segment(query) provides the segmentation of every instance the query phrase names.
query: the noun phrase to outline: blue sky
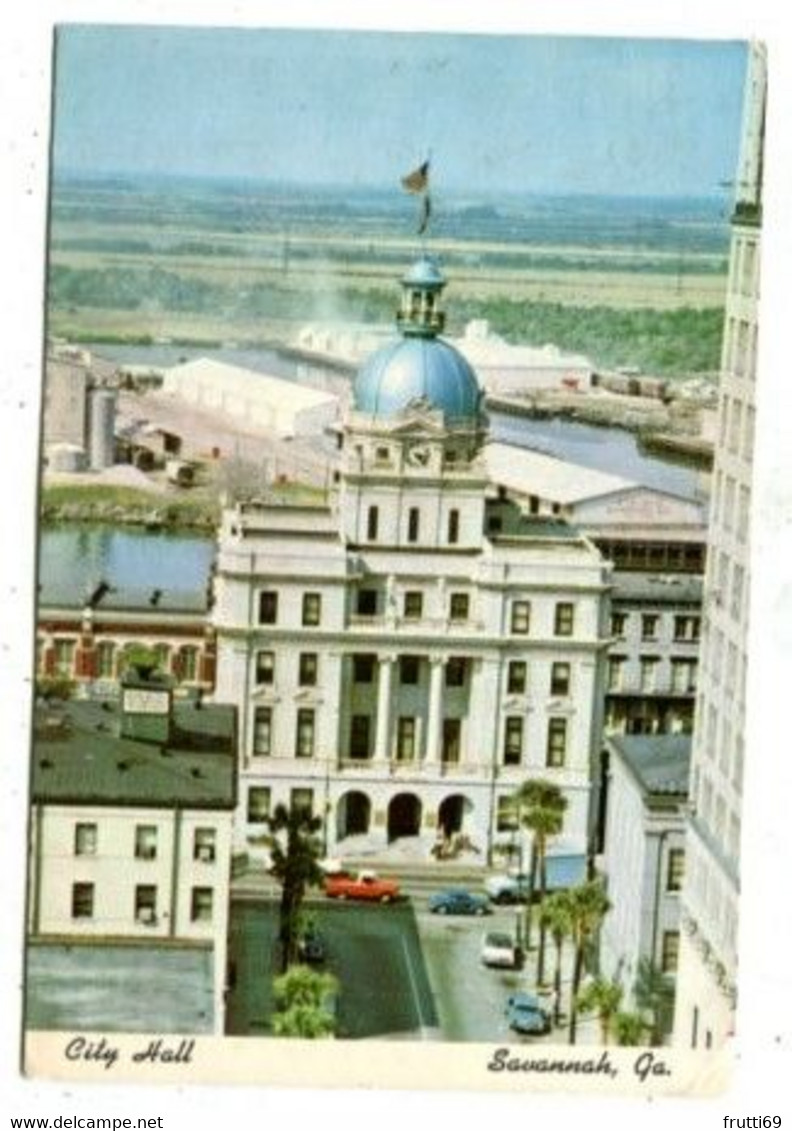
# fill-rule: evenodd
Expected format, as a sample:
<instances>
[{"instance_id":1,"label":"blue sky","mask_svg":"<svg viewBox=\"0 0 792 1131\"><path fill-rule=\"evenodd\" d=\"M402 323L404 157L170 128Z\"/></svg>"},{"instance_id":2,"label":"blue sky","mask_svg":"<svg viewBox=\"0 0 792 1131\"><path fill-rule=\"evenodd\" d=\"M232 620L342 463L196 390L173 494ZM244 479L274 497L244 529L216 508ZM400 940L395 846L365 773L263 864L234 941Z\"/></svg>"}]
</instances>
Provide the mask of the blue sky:
<instances>
[{"instance_id":1,"label":"blue sky","mask_svg":"<svg viewBox=\"0 0 792 1131\"><path fill-rule=\"evenodd\" d=\"M204 174L309 183L391 184L431 150L435 184L448 191L487 195L513 191L572 193L711 194L735 173L746 54L744 42L503 36L62 25L57 36L53 154L55 170Z\"/></svg>"}]
</instances>

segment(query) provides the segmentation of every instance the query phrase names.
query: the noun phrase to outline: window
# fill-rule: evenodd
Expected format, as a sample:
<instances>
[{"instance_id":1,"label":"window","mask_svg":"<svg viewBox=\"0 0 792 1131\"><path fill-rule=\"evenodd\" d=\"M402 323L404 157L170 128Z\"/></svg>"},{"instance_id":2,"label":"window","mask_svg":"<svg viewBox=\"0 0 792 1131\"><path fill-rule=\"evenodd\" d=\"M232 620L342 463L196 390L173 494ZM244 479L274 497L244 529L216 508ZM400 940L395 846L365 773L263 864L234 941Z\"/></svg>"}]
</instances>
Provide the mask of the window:
<instances>
[{"instance_id":1,"label":"window","mask_svg":"<svg viewBox=\"0 0 792 1131\"><path fill-rule=\"evenodd\" d=\"M409 591L405 593L404 602L404 617L407 619L421 619L423 612L423 594L419 591Z\"/></svg>"},{"instance_id":2,"label":"window","mask_svg":"<svg viewBox=\"0 0 792 1131\"><path fill-rule=\"evenodd\" d=\"M184 682L195 682L198 677L198 648L194 646L185 646L180 649L178 667L180 680Z\"/></svg>"},{"instance_id":3,"label":"window","mask_svg":"<svg viewBox=\"0 0 792 1131\"><path fill-rule=\"evenodd\" d=\"M556 636L572 636L574 629L574 605L566 602L561 602L556 604L554 622L554 631Z\"/></svg>"},{"instance_id":4,"label":"window","mask_svg":"<svg viewBox=\"0 0 792 1131\"><path fill-rule=\"evenodd\" d=\"M657 637L657 632L659 617L657 614L643 614L641 617L641 638L644 640L655 640Z\"/></svg>"},{"instance_id":5,"label":"window","mask_svg":"<svg viewBox=\"0 0 792 1131\"><path fill-rule=\"evenodd\" d=\"M449 544L455 544L459 542L460 514L458 509L455 508L450 510L448 517L448 540Z\"/></svg>"},{"instance_id":6,"label":"window","mask_svg":"<svg viewBox=\"0 0 792 1131\"><path fill-rule=\"evenodd\" d=\"M305 626L319 626L321 618L321 594L310 592L303 595L302 604L302 624Z\"/></svg>"},{"instance_id":7,"label":"window","mask_svg":"<svg viewBox=\"0 0 792 1131\"><path fill-rule=\"evenodd\" d=\"M515 634L528 634L530 627L530 602L523 600L517 600L512 603L511 614L511 632Z\"/></svg>"},{"instance_id":8,"label":"window","mask_svg":"<svg viewBox=\"0 0 792 1131\"><path fill-rule=\"evenodd\" d=\"M317 654L313 653L301 653L299 657L299 686L315 686L317 682L318 666L318 661Z\"/></svg>"},{"instance_id":9,"label":"window","mask_svg":"<svg viewBox=\"0 0 792 1131\"><path fill-rule=\"evenodd\" d=\"M55 675L70 677L73 673L74 658L76 649L75 642L70 640L55 640L54 644L55 652Z\"/></svg>"},{"instance_id":10,"label":"window","mask_svg":"<svg viewBox=\"0 0 792 1131\"><path fill-rule=\"evenodd\" d=\"M143 860L152 860L156 858L157 854L157 839L158 831L157 826L147 825L140 825L135 827L135 845L134 852L135 858Z\"/></svg>"},{"instance_id":11,"label":"window","mask_svg":"<svg viewBox=\"0 0 792 1131\"><path fill-rule=\"evenodd\" d=\"M160 643L153 648L153 652L156 659L156 667L160 672L167 673L169 669L170 663L171 647L165 643Z\"/></svg>"},{"instance_id":12,"label":"window","mask_svg":"<svg viewBox=\"0 0 792 1131\"><path fill-rule=\"evenodd\" d=\"M312 757L314 753L315 721L315 713L313 709L302 708L297 711L297 725L296 730L295 753L297 757Z\"/></svg>"},{"instance_id":13,"label":"window","mask_svg":"<svg viewBox=\"0 0 792 1131\"><path fill-rule=\"evenodd\" d=\"M625 657L619 656L613 656L608 659L608 690L613 691L619 690L623 687L625 664Z\"/></svg>"},{"instance_id":14,"label":"window","mask_svg":"<svg viewBox=\"0 0 792 1131\"><path fill-rule=\"evenodd\" d=\"M191 894L191 922L211 922L213 917L213 889L210 887L193 887Z\"/></svg>"},{"instance_id":15,"label":"window","mask_svg":"<svg viewBox=\"0 0 792 1131\"><path fill-rule=\"evenodd\" d=\"M566 759L567 731L567 720L563 718L550 718L548 725L547 758L547 766L556 768L564 766Z\"/></svg>"},{"instance_id":16,"label":"window","mask_svg":"<svg viewBox=\"0 0 792 1131\"><path fill-rule=\"evenodd\" d=\"M611 613L611 635L617 638L624 638L626 630L627 615L622 612Z\"/></svg>"},{"instance_id":17,"label":"window","mask_svg":"<svg viewBox=\"0 0 792 1131\"><path fill-rule=\"evenodd\" d=\"M114 677L115 671L115 659L116 647L114 643L110 641L102 641L98 644L97 651L97 677L101 679L109 679Z\"/></svg>"},{"instance_id":18,"label":"window","mask_svg":"<svg viewBox=\"0 0 792 1131\"><path fill-rule=\"evenodd\" d=\"M568 696L570 691L571 670L569 662L553 662L551 671L550 693L554 696Z\"/></svg>"},{"instance_id":19,"label":"window","mask_svg":"<svg viewBox=\"0 0 792 1131\"><path fill-rule=\"evenodd\" d=\"M98 829L96 823L77 823L75 827L74 852L76 856L96 855L98 843Z\"/></svg>"},{"instance_id":20,"label":"window","mask_svg":"<svg viewBox=\"0 0 792 1131\"><path fill-rule=\"evenodd\" d=\"M383 446L376 447L375 456L375 462L379 465L388 465L390 462L390 448Z\"/></svg>"},{"instance_id":21,"label":"window","mask_svg":"<svg viewBox=\"0 0 792 1131\"><path fill-rule=\"evenodd\" d=\"M253 724L253 741L252 754L257 757L268 756L272 754L272 723L273 717L272 708L265 706L257 706L254 711Z\"/></svg>"},{"instance_id":22,"label":"window","mask_svg":"<svg viewBox=\"0 0 792 1131\"><path fill-rule=\"evenodd\" d=\"M678 659L671 659L671 676L672 690L679 694L693 694L696 690L696 676L697 664L696 660Z\"/></svg>"},{"instance_id":23,"label":"window","mask_svg":"<svg viewBox=\"0 0 792 1131\"><path fill-rule=\"evenodd\" d=\"M274 680L275 662L275 657L273 652L269 651L259 651L256 655L255 678L256 685L273 684Z\"/></svg>"},{"instance_id":24,"label":"window","mask_svg":"<svg viewBox=\"0 0 792 1131\"><path fill-rule=\"evenodd\" d=\"M377 506L369 506L367 514L367 539L370 541L376 541L378 536L378 526L379 510Z\"/></svg>"},{"instance_id":25,"label":"window","mask_svg":"<svg viewBox=\"0 0 792 1131\"><path fill-rule=\"evenodd\" d=\"M469 616L469 594L458 592L450 594L449 612L451 621L466 621Z\"/></svg>"},{"instance_id":26,"label":"window","mask_svg":"<svg viewBox=\"0 0 792 1131\"><path fill-rule=\"evenodd\" d=\"M194 830L193 849L193 859L205 863L213 863L216 858L216 829L209 827L199 827Z\"/></svg>"},{"instance_id":27,"label":"window","mask_svg":"<svg viewBox=\"0 0 792 1131\"><path fill-rule=\"evenodd\" d=\"M454 718L445 718L443 724L441 762L445 764L456 764L460 761L461 741L461 720Z\"/></svg>"},{"instance_id":28,"label":"window","mask_svg":"<svg viewBox=\"0 0 792 1131\"><path fill-rule=\"evenodd\" d=\"M353 682L358 683L369 684L373 682L373 678L375 663L375 656L366 654L357 654L352 657L353 675Z\"/></svg>"},{"instance_id":29,"label":"window","mask_svg":"<svg viewBox=\"0 0 792 1131\"><path fill-rule=\"evenodd\" d=\"M416 685L419 683L420 667L420 657L406 655L400 657L399 665L400 671L400 682L404 685Z\"/></svg>"},{"instance_id":30,"label":"window","mask_svg":"<svg viewBox=\"0 0 792 1131\"><path fill-rule=\"evenodd\" d=\"M510 661L508 665L507 684L507 689L509 693L516 694L521 694L525 693L527 684L527 663L524 661Z\"/></svg>"},{"instance_id":31,"label":"window","mask_svg":"<svg viewBox=\"0 0 792 1131\"><path fill-rule=\"evenodd\" d=\"M408 513L408 541L412 543L417 542L419 537L420 517L420 512L418 507L410 507Z\"/></svg>"},{"instance_id":32,"label":"window","mask_svg":"<svg viewBox=\"0 0 792 1131\"><path fill-rule=\"evenodd\" d=\"M505 721L504 760L504 765L519 765L522 758L523 734L523 719L518 716L508 716Z\"/></svg>"},{"instance_id":33,"label":"window","mask_svg":"<svg viewBox=\"0 0 792 1131\"><path fill-rule=\"evenodd\" d=\"M302 788L298 787L291 790L290 799L290 808L293 813L301 812L310 817L313 812L313 790L310 788Z\"/></svg>"},{"instance_id":34,"label":"window","mask_svg":"<svg viewBox=\"0 0 792 1131\"><path fill-rule=\"evenodd\" d=\"M640 690L646 692L651 692L656 690L657 682L657 673L659 665L659 657L649 656L640 656Z\"/></svg>"},{"instance_id":35,"label":"window","mask_svg":"<svg viewBox=\"0 0 792 1131\"><path fill-rule=\"evenodd\" d=\"M677 892L681 890L684 871L685 852L683 848L672 848L669 852L668 857L666 886L666 890L670 892Z\"/></svg>"},{"instance_id":36,"label":"window","mask_svg":"<svg viewBox=\"0 0 792 1131\"><path fill-rule=\"evenodd\" d=\"M362 589L357 591L357 615L362 616L375 616L377 611L377 592L373 589Z\"/></svg>"},{"instance_id":37,"label":"window","mask_svg":"<svg viewBox=\"0 0 792 1131\"><path fill-rule=\"evenodd\" d=\"M278 593L274 591L264 591L259 594L259 624L276 624L278 615Z\"/></svg>"},{"instance_id":38,"label":"window","mask_svg":"<svg viewBox=\"0 0 792 1131\"><path fill-rule=\"evenodd\" d=\"M684 641L698 641L700 633L700 617L691 615L677 615L674 619L674 640L679 642ZM725 587L725 578L721 583L721 588ZM722 561L726 560L723 555Z\"/></svg>"},{"instance_id":39,"label":"window","mask_svg":"<svg viewBox=\"0 0 792 1131\"><path fill-rule=\"evenodd\" d=\"M94 914L94 884L81 882L72 885L71 918L76 919L92 919Z\"/></svg>"},{"instance_id":40,"label":"window","mask_svg":"<svg viewBox=\"0 0 792 1131\"><path fill-rule=\"evenodd\" d=\"M149 925L156 923L157 913L157 888L153 885L137 885L135 889L134 908L134 917L137 922Z\"/></svg>"},{"instance_id":41,"label":"window","mask_svg":"<svg viewBox=\"0 0 792 1131\"><path fill-rule=\"evenodd\" d=\"M350 729L350 736L349 755L351 759L362 760L368 759L370 752L370 717L366 715L352 715Z\"/></svg>"},{"instance_id":42,"label":"window","mask_svg":"<svg viewBox=\"0 0 792 1131\"><path fill-rule=\"evenodd\" d=\"M661 969L662 973L675 973L678 966L679 944L679 931L675 930L663 931L661 963Z\"/></svg>"},{"instance_id":43,"label":"window","mask_svg":"<svg viewBox=\"0 0 792 1131\"><path fill-rule=\"evenodd\" d=\"M269 817L271 801L271 791L269 787L257 786L252 786L248 789L247 802L247 822L252 824L257 823L265 823Z\"/></svg>"},{"instance_id":44,"label":"window","mask_svg":"<svg viewBox=\"0 0 792 1131\"><path fill-rule=\"evenodd\" d=\"M398 719L397 728L397 739L396 756L398 761L411 761L415 759L416 745L416 721L414 717L403 716Z\"/></svg>"},{"instance_id":45,"label":"window","mask_svg":"<svg viewBox=\"0 0 792 1131\"><path fill-rule=\"evenodd\" d=\"M463 687L465 683L466 669L466 661L464 657L450 657L447 662L445 668L445 685L448 687Z\"/></svg>"},{"instance_id":46,"label":"window","mask_svg":"<svg viewBox=\"0 0 792 1131\"><path fill-rule=\"evenodd\" d=\"M510 795L506 795L498 798L496 808L496 828L498 832L513 832L517 831L519 827L519 823L516 803L514 797Z\"/></svg>"}]
</instances>

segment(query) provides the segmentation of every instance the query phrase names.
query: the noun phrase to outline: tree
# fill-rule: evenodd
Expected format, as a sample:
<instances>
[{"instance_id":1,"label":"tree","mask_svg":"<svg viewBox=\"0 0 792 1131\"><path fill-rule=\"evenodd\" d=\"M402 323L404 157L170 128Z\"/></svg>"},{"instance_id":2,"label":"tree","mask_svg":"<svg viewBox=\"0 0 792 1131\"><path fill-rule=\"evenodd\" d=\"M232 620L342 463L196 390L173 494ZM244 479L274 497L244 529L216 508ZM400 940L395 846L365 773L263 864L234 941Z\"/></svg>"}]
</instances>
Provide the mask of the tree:
<instances>
[{"instance_id":1,"label":"tree","mask_svg":"<svg viewBox=\"0 0 792 1131\"><path fill-rule=\"evenodd\" d=\"M554 945L556 958L553 984L554 986L553 1023L557 1026L560 1022L560 1013L563 945L565 940L571 934L572 924L572 915L568 892L560 891L552 894L546 899L541 911L541 920L549 932Z\"/></svg>"},{"instance_id":2,"label":"tree","mask_svg":"<svg viewBox=\"0 0 792 1131\"><path fill-rule=\"evenodd\" d=\"M281 886L279 921L279 936L281 951L281 969L285 972L296 960L300 910L307 888L321 883L322 875L318 862L323 850L318 834L322 826L321 818L312 816L309 810L300 806L290 808L279 804L268 821L270 833L269 842L273 874Z\"/></svg>"},{"instance_id":3,"label":"tree","mask_svg":"<svg viewBox=\"0 0 792 1131\"><path fill-rule=\"evenodd\" d=\"M631 1012L617 1012L613 1018L613 1029L617 1044L621 1046L636 1046L642 1044L647 1027L643 1018L640 1014Z\"/></svg>"},{"instance_id":4,"label":"tree","mask_svg":"<svg viewBox=\"0 0 792 1131\"><path fill-rule=\"evenodd\" d=\"M332 974L315 971L305 966L296 965L274 980L273 987L278 1008L273 1017L272 1028L275 1036L311 1039L326 1038L335 1034L334 1002L338 989L338 981Z\"/></svg>"},{"instance_id":5,"label":"tree","mask_svg":"<svg viewBox=\"0 0 792 1131\"><path fill-rule=\"evenodd\" d=\"M572 924L571 936L575 949L570 1007L569 1044L575 1044L576 1034L578 1002L586 952L602 921L610 906L603 886L600 880L593 880L568 891Z\"/></svg>"},{"instance_id":6,"label":"tree","mask_svg":"<svg viewBox=\"0 0 792 1131\"><path fill-rule=\"evenodd\" d=\"M602 1044L608 1046L614 1019L618 1012L623 996L623 987L617 982L597 977L578 994L577 1005L580 1012L589 1013L595 1012L599 1016Z\"/></svg>"},{"instance_id":7,"label":"tree","mask_svg":"<svg viewBox=\"0 0 792 1131\"><path fill-rule=\"evenodd\" d=\"M662 1045L665 1036L672 1030L675 990L672 980L662 973L649 958L644 957L639 962L633 992L637 1007L643 1013L649 1015L648 1029L650 1034L650 1044L654 1046Z\"/></svg>"},{"instance_id":8,"label":"tree","mask_svg":"<svg viewBox=\"0 0 792 1131\"><path fill-rule=\"evenodd\" d=\"M560 788L553 783L539 778L525 782L517 791L516 801L521 823L533 833L533 844L529 890L529 903L526 921L526 948L530 945L531 922L531 908L537 870L539 878L539 901L538 914L540 927L537 963L537 981L541 984L544 980L544 963L546 940L546 927L542 919L542 910L546 896L547 884L546 860L548 839L562 832L564 815L567 805L567 800Z\"/></svg>"}]
</instances>

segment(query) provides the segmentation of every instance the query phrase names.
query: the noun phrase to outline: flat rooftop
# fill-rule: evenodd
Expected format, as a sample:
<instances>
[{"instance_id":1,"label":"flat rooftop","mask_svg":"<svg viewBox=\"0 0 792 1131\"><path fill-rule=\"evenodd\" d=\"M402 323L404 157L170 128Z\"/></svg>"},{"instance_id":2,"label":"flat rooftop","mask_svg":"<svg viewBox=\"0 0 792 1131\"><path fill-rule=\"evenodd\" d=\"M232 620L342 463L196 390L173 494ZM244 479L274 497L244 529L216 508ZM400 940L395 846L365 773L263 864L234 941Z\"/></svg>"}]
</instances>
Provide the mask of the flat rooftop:
<instances>
[{"instance_id":1,"label":"flat rooftop","mask_svg":"<svg viewBox=\"0 0 792 1131\"><path fill-rule=\"evenodd\" d=\"M235 768L235 709L229 706L185 704L174 704L170 740L166 745L120 736L121 711L118 705L71 701L56 708L40 708L35 717L32 759L31 798L36 803L157 807L172 806L196 809L232 809L236 799Z\"/></svg>"},{"instance_id":2,"label":"flat rooftop","mask_svg":"<svg viewBox=\"0 0 792 1131\"><path fill-rule=\"evenodd\" d=\"M606 743L622 760L632 773L645 793L649 794L684 797L688 795L691 752L691 735L666 734L647 736L611 736L606 738Z\"/></svg>"}]
</instances>

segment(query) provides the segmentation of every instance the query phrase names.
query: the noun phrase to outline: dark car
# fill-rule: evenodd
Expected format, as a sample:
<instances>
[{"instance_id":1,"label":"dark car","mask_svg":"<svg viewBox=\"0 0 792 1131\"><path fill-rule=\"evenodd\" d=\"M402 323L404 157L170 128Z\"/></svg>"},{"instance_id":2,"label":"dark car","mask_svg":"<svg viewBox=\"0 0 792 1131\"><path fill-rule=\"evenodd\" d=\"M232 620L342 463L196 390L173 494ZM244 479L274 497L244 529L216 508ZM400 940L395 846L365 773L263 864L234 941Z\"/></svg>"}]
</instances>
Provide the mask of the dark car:
<instances>
[{"instance_id":1,"label":"dark car","mask_svg":"<svg viewBox=\"0 0 792 1131\"><path fill-rule=\"evenodd\" d=\"M482 915L489 913L490 909L486 897L471 893L462 889L450 889L430 896L428 900L428 907L431 912L439 914Z\"/></svg>"},{"instance_id":2,"label":"dark car","mask_svg":"<svg viewBox=\"0 0 792 1131\"><path fill-rule=\"evenodd\" d=\"M509 1028L518 1033L529 1035L539 1035L549 1033L551 1026L550 1015L542 1006L536 996L526 993L517 993L509 998L507 1002L506 1015Z\"/></svg>"},{"instance_id":3,"label":"dark car","mask_svg":"<svg viewBox=\"0 0 792 1131\"><path fill-rule=\"evenodd\" d=\"M323 963L326 957L326 946L322 936L316 929L311 929L304 932L299 938L297 944L297 954L300 961L307 964L316 965Z\"/></svg>"}]
</instances>

